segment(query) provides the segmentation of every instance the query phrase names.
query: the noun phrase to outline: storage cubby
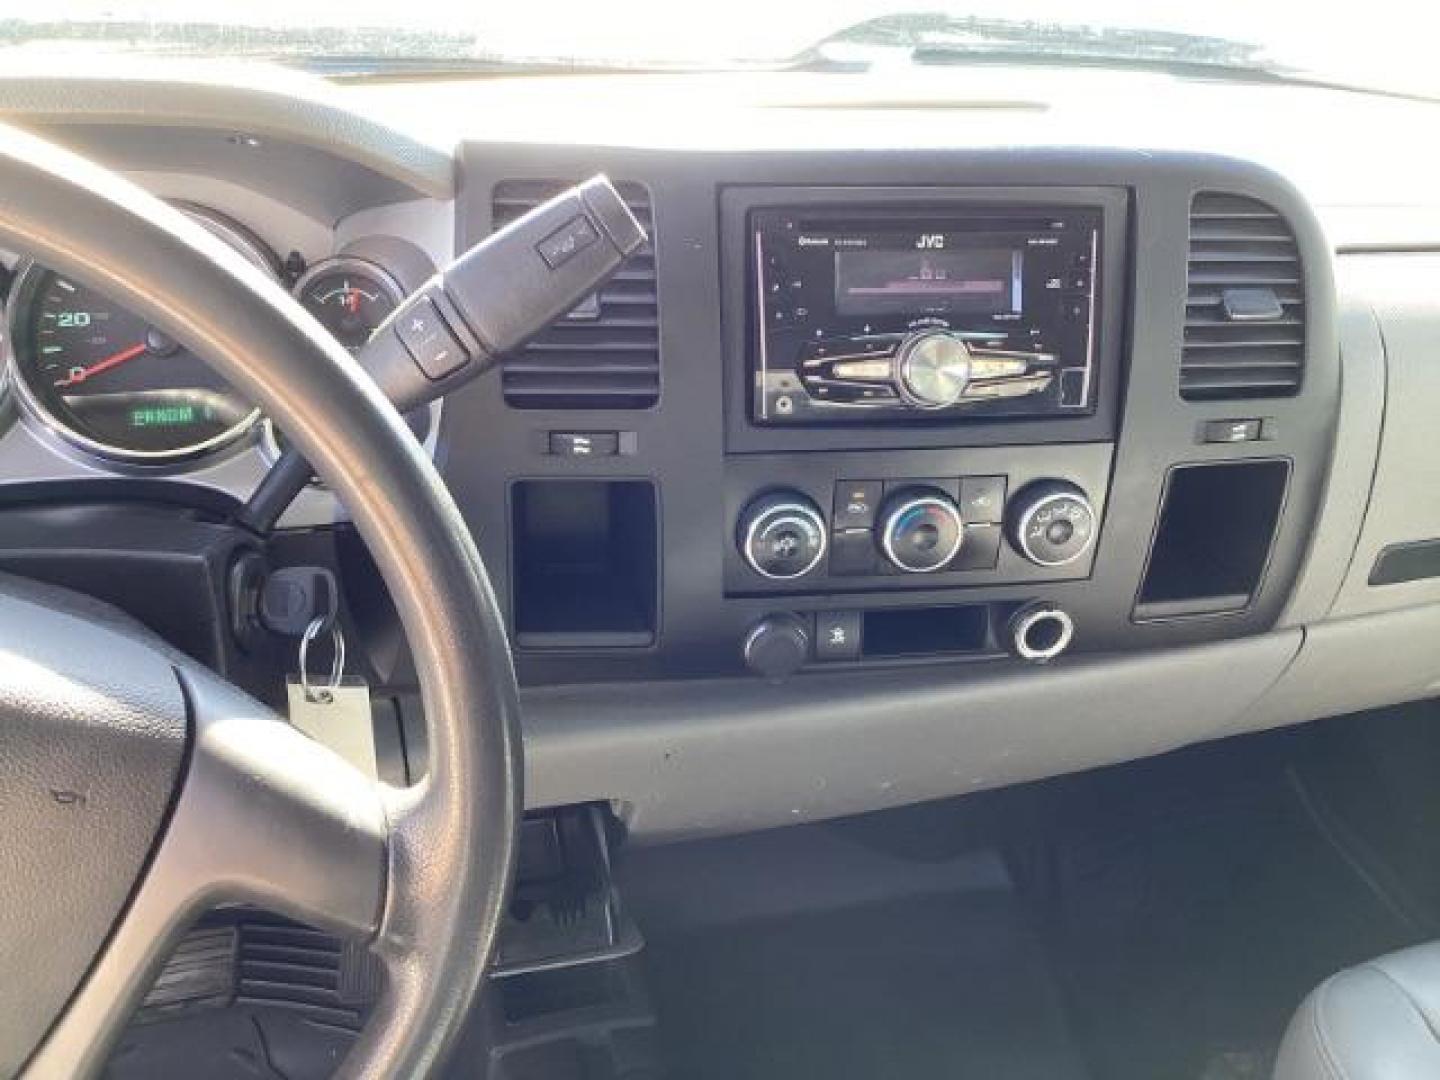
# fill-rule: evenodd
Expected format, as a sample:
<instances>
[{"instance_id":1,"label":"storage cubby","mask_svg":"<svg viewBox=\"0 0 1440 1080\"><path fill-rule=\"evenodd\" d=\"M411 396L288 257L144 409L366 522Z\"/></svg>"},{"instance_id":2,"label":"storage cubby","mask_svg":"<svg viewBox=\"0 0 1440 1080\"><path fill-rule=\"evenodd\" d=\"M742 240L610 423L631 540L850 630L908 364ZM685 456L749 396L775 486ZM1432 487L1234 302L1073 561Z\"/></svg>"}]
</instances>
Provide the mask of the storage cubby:
<instances>
[{"instance_id":1,"label":"storage cubby","mask_svg":"<svg viewBox=\"0 0 1440 1080\"><path fill-rule=\"evenodd\" d=\"M1218 614L1245 610L1262 582L1285 498L1290 471L1289 461L1267 460L1179 466L1170 473L1143 583L1133 615L1137 621Z\"/></svg>"},{"instance_id":2,"label":"storage cubby","mask_svg":"<svg viewBox=\"0 0 1440 1080\"><path fill-rule=\"evenodd\" d=\"M952 606L870 610L863 613L863 655L868 658L891 658L967 654L993 650L990 640L990 608L985 605Z\"/></svg>"},{"instance_id":3,"label":"storage cubby","mask_svg":"<svg viewBox=\"0 0 1440 1080\"><path fill-rule=\"evenodd\" d=\"M523 649L649 646L654 642L658 607L657 514L655 487L648 481L614 480L533 480L516 482L511 490L513 615L516 647Z\"/></svg>"}]
</instances>

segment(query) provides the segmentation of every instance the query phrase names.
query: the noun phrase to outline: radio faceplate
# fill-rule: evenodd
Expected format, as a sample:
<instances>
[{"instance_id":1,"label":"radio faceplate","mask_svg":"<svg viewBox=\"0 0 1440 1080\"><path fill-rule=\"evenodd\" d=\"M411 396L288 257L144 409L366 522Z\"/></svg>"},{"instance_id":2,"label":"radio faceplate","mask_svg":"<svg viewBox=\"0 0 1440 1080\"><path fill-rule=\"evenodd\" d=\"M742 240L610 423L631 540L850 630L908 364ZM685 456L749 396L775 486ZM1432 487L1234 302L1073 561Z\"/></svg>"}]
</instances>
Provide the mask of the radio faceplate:
<instances>
[{"instance_id":1,"label":"radio faceplate","mask_svg":"<svg viewBox=\"0 0 1440 1080\"><path fill-rule=\"evenodd\" d=\"M749 214L753 343L750 404L752 422L773 426L1093 415L1098 398L1101 254L1104 214L1100 206L972 203L867 206L860 203L757 208Z\"/></svg>"}]
</instances>

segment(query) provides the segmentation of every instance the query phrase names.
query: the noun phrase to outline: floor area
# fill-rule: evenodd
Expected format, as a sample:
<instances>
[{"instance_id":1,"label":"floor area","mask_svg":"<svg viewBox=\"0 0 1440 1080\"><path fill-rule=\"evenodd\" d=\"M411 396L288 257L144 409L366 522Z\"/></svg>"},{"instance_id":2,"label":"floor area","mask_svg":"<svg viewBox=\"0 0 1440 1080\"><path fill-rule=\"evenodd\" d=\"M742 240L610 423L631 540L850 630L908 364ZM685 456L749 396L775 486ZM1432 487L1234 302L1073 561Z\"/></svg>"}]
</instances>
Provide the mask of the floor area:
<instances>
[{"instance_id":1,"label":"floor area","mask_svg":"<svg viewBox=\"0 0 1440 1080\"><path fill-rule=\"evenodd\" d=\"M1019 1080L1080 1080L1088 1075L1067 1028L1056 986L1047 968L1040 941L1021 916L1010 890L998 885L719 927L667 941L650 952L650 969L664 1047L674 1075L701 1080L746 1080L775 1077L885 1080L921 1077L1004 1077Z\"/></svg>"},{"instance_id":2,"label":"floor area","mask_svg":"<svg viewBox=\"0 0 1440 1080\"><path fill-rule=\"evenodd\" d=\"M669 1063L677 1080L963 1078L1133 1080L1258 1080L1267 1076L1286 1021L1306 991L1340 967L1429 937L1325 832L1293 767L1294 736L1283 734L1214 744L1157 759L972 799L823 826L632 854L621 876L649 942L645 955Z\"/></svg>"}]
</instances>

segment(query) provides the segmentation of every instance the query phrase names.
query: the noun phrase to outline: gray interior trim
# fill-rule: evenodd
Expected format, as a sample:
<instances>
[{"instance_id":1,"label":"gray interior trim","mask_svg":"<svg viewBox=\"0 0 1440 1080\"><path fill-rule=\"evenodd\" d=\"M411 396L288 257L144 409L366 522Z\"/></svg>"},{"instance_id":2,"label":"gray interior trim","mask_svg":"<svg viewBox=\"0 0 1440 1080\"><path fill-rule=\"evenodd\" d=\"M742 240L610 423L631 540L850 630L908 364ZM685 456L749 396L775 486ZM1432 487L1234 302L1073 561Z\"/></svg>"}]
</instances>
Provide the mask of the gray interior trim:
<instances>
[{"instance_id":1,"label":"gray interior trim","mask_svg":"<svg viewBox=\"0 0 1440 1080\"><path fill-rule=\"evenodd\" d=\"M1436 641L1440 639L1440 605L1429 604L1410 608L1321 623L1306 628L1305 646L1284 676L1243 721L1246 729L1259 729L1335 716L1440 694L1440 667L1436 660Z\"/></svg>"},{"instance_id":2,"label":"gray interior trim","mask_svg":"<svg viewBox=\"0 0 1440 1080\"><path fill-rule=\"evenodd\" d=\"M1323 499L1302 568L1278 626L1297 626L1323 618L1329 613L1354 556L1375 475L1385 407L1385 353L1378 325L1370 307L1358 298L1342 299L1338 322L1342 371L1342 387L1338 422ZM1346 262L1339 265L1343 295Z\"/></svg>"},{"instance_id":3,"label":"gray interior trim","mask_svg":"<svg viewBox=\"0 0 1440 1080\"><path fill-rule=\"evenodd\" d=\"M1358 546L1332 613L1339 617L1440 601L1440 578L1375 587L1369 586L1369 574L1380 551L1391 544L1440 538L1440 501L1432 496L1440 489L1440 454L1436 454L1435 402L1440 401L1440 369L1435 362L1435 343L1440 336L1440 313L1434 302L1440 293L1440 254L1346 256L1346 281L1351 294L1368 302L1376 313L1385 353L1386 400L1384 426L1371 496Z\"/></svg>"},{"instance_id":4,"label":"gray interior trim","mask_svg":"<svg viewBox=\"0 0 1440 1080\"><path fill-rule=\"evenodd\" d=\"M308 145L350 159L412 189L416 194L439 198L451 197L455 188L453 155L449 147L431 143L343 106L327 83L281 69L241 66L232 64L171 62L159 65L144 57L100 57L89 60L83 68L38 70L22 64L9 66L0 76L0 117L19 125L88 124L221 128Z\"/></svg>"},{"instance_id":5,"label":"gray interior trim","mask_svg":"<svg viewBox=\"0 0 1440 1080\"><path fill-rule=\"evenodd\" d=\"M1121 658L1068 660L1045 667L955 665L800 677L778 685L747 679L573 687L529 691L524 694L528 806L537 807L597 800L613 801L636 838L653 841L765 829L946 797L1144 756L1227 733L1290 665L1302 641L1299 629L1230 642Z\"/></svg>"}]
</instances>

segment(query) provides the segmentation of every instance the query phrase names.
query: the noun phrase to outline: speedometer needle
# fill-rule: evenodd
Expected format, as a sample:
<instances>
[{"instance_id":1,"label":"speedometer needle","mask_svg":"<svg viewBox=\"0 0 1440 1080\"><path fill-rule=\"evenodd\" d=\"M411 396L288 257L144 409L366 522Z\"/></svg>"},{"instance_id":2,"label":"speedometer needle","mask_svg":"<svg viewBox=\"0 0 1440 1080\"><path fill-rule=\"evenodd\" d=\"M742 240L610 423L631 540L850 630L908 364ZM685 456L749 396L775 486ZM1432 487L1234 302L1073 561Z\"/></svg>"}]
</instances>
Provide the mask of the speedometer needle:
<instances>
[{"instance_id":1,"label":"speedometer needle","mask_svg":"<svg viewBox=\"0 0 1440 1080\"><path fill-rule=\"evenodd\" d=\"M56 388L67 388L81 383L92 377L123 364L139 356L147 351L147 344L141 342L117 352L87 367L73 369L65 378L55 381Z\"/></svg>"}]
</instances>

